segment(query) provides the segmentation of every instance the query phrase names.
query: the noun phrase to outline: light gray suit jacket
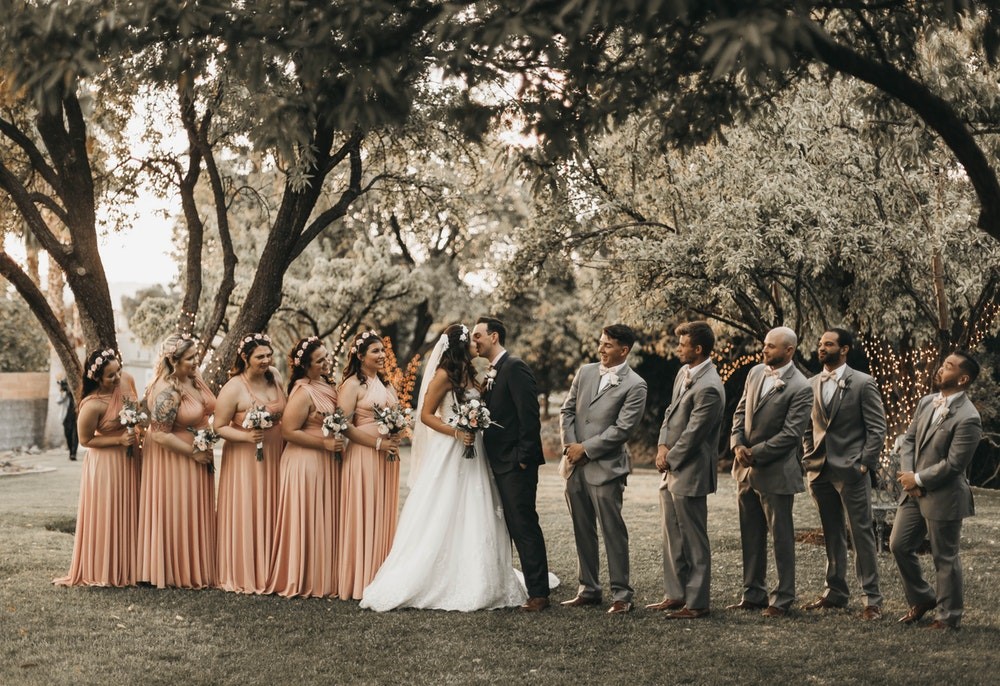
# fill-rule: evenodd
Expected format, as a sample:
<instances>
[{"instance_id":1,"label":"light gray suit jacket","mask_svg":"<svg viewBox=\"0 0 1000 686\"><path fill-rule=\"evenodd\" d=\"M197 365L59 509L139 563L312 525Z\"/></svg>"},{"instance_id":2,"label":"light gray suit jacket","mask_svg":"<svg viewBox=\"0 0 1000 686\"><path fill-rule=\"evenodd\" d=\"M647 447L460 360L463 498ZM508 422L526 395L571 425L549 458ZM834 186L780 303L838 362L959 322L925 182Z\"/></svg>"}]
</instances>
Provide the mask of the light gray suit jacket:
<instances>
[{"instance_id":1,"label":"light gray suit jacket","mask_svg":"<svg viewBox=\"0 0 1000 686\"><path fill-rule=\"evenodd\" d=\"M800 460L802 452L802 437L810 420L812 393L808 382L793 364L785 369L775 386L761 399L760 392L764 377L765 364L759 364L751 370L746 381L743 394L734 413L731 447L742 445L749 447L755 464L751 467L743 467L734 461L733 475L741 491L751 488L763 493L778 494L793 494L804 491L803 474Z\"/></svg>"},{"instance_id":2,"label":"light gray suit jacket","mask_svg":"<svg viewBox=\"0 0 1000 686\"><path fill-rule=\"evenodd\" d=\"M669 448L667 460L669 468L663 485L672 493L689 497L705 496L716 491L719 438L725 407L725 391L714 364L710 363L698 371L687 390L683 385L685 367L680 370L674 382L672 400L666 411L657 442Z\"/></svg>"},{"instance_id":3,"label":"light gray suit jacket","mask_svg":"<svg viewBox=\"0 0 1000 686\"><path fill-rule=\"evenodd\" d=\"M626 442L632 436L644 412L647 392L647 383L627 365L623 368L616 384L610 385L598 394L600 380L599 365L595 363L582 366L573 381L568 395L560 410L562 445L581 443L585 448L588 460L585 464L577 464L576 469L581 469L588 484L598 486L628 475L631 470L630 458Z\"/></svg>"},{"instance_id":4,"label":"light gray suit jacket","mask_svg":"<svg viewBox=\"0 0 1000 686\"><path fill-rule=\"evenodd\" d=\"M901 445L900 470L916 472L921 480L925 495L916 499L924 519L951 521L974 515L974 505L966 471L979 444L982 433L980 414L966 394L954 400L943 420L933 425L933 399L936 393L921 398ZM904 492L900 502L910 496Z\"/></svg>"},{"instance_id":5,"label":"light gray suit jacket","mask_svg":"<svg viewBox=\"0 0 1000 686\"><path fill-rule=\"evenodd\" d=\"M823 403L820 378L818 374L810 379L813 397L810 422L803 438L803 464L810 482L818 477L825 466L829 475L834 478L858 477L861 464L873 471L877 469L886 431L886 424L883 405L876 383L871 376L846 366L831 402L829 413Z\"/></svg>"}]
</instances>

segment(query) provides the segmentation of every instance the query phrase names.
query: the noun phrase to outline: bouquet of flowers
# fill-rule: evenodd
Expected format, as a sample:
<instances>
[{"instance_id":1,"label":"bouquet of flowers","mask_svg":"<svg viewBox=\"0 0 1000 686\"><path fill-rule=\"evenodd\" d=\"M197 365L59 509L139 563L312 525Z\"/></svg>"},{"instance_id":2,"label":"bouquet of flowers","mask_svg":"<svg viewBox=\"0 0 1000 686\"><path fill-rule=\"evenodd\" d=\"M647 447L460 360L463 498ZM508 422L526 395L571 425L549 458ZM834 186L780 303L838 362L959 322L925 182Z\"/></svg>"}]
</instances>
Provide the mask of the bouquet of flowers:
<instances>
[{"instance_id":1,"label":"bouquet of flowers","mask_svg":"<svg viewBox=\"0 0 1000 686\"><path fill-rule=\"evenodd\" d=\"M251 430L263 430L268 429L274 426L274 418L270 412L262 407L252 407L247 410L245 417L242 423L243 428ZM263 461L263 442L259 440L256 444L256 457L257 461Z\"/></svg>"},{"instance_id":2,"label":"bouquet of flowers","mask_svg":"<svg viewBox=\"0 0 1000 686\"><path fill-rule=\"evenodd\" d=\"M390 406L382 407L378 405L373 406L373 412L379 434L386 436L395 436L407 430L411 425L411 418L412 410L398 404ZM392 451L388 451L386 461L394 461L398 459L398 454Z\"/></svg>"},{"instance_id":3,"label":"bouquet of flowers","mask_svg":"<svg viewBox=\"0 0 1000 686\"><path fill-rule=\"evenodd\" d=\"M348 428L348 420L342 409L338 407L333 413L325 413L322 428L323 435L327 437L332 436L338 439L344 431ZM342 461L344 455L339 451L335 451L335 458L338 462Z\"/></svg>"},{"instance_id":4,"label":"bouquet of flowers","mask_svg":"<svg viewBox=\"0 0 1000 686\"><path fill-rule=\"evenodd\" d=\"M477 399L471 399L464 403L453 405L454 416L449 423L459 430L471 433L484 430L491 426L501 426L493 421L486 405ZM464 458L469 459L475 457L474 445L466 445L464 453Z\"/></svg>"},{"instance_id":5,"label":"bouquet of flowers","mask_svg":"<svg viewBox=\"0 0 1000 686\"><path fill-rule=\"evenodd\" d=\"M127 432L130 437L134 435L136 426L144 422L148 419L148 415L140 410L137 402L129 398L122 398L123 408L119 414L120 423L125 426ZM134 456L133 443L130 442L126 451L126 456L130 458Z\"/></svg>"},{"instance_id":6,"label":"bouquet of flowers","mask_svg":"<svg viewBox=\"0 0 1000 686\"><path fill-rule=\"evenodd\" d=\"M216 443L221 439L220 435L216 433L212 427L211 419L208 427L197 429L188 426L188 431L193 434L194 438L193 443L196 451L203 452L212 452ZM214 460L208 462L207 466L209 473L214 473Z\"/></svg>"}]
</instances>

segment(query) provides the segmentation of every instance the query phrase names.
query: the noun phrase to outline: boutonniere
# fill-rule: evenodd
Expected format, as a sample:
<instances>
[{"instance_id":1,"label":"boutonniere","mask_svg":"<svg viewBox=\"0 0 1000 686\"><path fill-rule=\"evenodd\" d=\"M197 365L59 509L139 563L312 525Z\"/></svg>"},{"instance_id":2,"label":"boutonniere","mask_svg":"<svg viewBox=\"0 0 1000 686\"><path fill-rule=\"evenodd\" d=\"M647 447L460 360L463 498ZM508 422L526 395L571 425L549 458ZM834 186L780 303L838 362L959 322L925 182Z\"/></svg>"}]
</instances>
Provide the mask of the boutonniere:
<instances>
[{"instance_id":1,"label":"boutonniere","mask_svg":"<svg viewBox=\"0 0 1000 686\"><path fill-rule=\"evenodd\" d=\"M609 387L617 387L621 382L621 378L617 374L613 373L609 373L608 377L609 379Z\"/></svg>"},{"instance_id":2,"label":"boutonniere","mask_svg":"<svg viewBox=\"0 0 1000 686\"><path fill-rule=\"evenodd\" d=\"M776 392L780 392L784 388L786 384L781 378L775 380L773 388Z\"/></svg>"},{"instance_id":3,"label":"boutonniere","mask_svg":"<svg viewBox=\"0 0 1000 686\"><path fill-rule=\"evenodd\" d=\"M496 367L490 366L485 373L485 390L490 391L494 385L497 374Z\"/></svg>"}]
</instances>

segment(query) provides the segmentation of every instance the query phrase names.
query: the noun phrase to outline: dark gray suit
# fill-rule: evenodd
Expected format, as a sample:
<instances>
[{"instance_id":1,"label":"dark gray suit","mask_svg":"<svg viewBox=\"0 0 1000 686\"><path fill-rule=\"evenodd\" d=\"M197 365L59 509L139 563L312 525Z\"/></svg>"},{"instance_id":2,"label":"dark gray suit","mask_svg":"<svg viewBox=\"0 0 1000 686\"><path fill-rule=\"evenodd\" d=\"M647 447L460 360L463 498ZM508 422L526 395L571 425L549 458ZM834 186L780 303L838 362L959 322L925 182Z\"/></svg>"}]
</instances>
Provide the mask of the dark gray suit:
<instances>
[{"instance_id":1,"label":"dark gray suit","mask_svg":"<svg viewBox=\"0 0 1000 686\"><path fill-rule=\"evenodd\" d=\"M605 545L613 600L631 602L634 593L629 581L628 532L621 514L623 493L631 466L626 442L633 434L644 412L647 392L647 383L626 364L618 376L618 382L598 392L600 377L598 364L587 364L579 370L561 410L562 446L580 442L584 447L587 457L567 474L566 497L573 523L578 559L579 582L578 595L590 599L601 597L597 527L599 520Z\"/></svg>"},{"instance_id":2,"label":"dark gray suit","mask_svg":"<svg viewBox=\"0 0 1000 686\"><path fill-rule=\"evenodd\" d=\"M846 605L849 595L847 584L847 544L844 515L846 510L856 557L856 574L869 606L881 607L883 598L880 592L871 502L871 482L869 474L860 471L863 464L870 473L876 470L886 431L885 415L880 395L873 377L845 366L828 407L823 403L821 375L810 378L813 395L811 422L805 434L803 463L808 479L810 492L817 505L823 529L827 559L825 589L822 595L835 605Z\"/></svg>"},{"instance_id":3,"label":"dark gray suit","mask_svg":"<svg viewBox=\"0 0 1000 686\"><path fill-rule=\"evenodd\" d=\"M672 401L666 410L657 444L668 446L667 462L668 468L660 487L663 543L664 589L666 599L683 600L687 607L693 609L709 609L711 562L707 523L707 495L716 491L720 432L725 408L725 390L714 365L710 362L695 373L688 387L684 386L686 366L680 370L674 382Z\"/></svg>"},{"instance_id":4,"label":"dark gray suit","mask_svg":"<svg viewBox=\"0 0 1000 686\"><path fill-rule=\"evenodd\" d=\"M812 401L811 389L805 377L791 364L784 369L777 383L764 397L759 397L767 366L760 364L750 371L734 416L731 447L742 445L750 448L754 464L750 468L734 463L733 476L737 483L744 577L743 601L759 605L768 604L787 611L795 601L795 572L794 529L792 517L794 494L805 490L801 463L802 437L808 425ZM772 536L778 583L769 596L765 587L767 543L768 532Z\"/></svg>"},{"instance_id":5,"label":"dark gray suit","mask_svg":"<svg viewBox=\"0 0 1000 686\"><path fill-rule=\"evenodd\" d=\"M910 605L938 604L938 620L954 626L958 626L964 610L962 570L959 557L959 547L962 519L975 513L966 471L982 436L981 417L965 393L952 400L944 419L933 422L935 393L920 400L901 446L900 471L914 471L923 484L920 497L914 498L904 493L896 514L890 539L890 547L900 571L907 600ZM916 551L928 533L936 572L936 591L924 580Z\"/></svg>"}]
</instances>

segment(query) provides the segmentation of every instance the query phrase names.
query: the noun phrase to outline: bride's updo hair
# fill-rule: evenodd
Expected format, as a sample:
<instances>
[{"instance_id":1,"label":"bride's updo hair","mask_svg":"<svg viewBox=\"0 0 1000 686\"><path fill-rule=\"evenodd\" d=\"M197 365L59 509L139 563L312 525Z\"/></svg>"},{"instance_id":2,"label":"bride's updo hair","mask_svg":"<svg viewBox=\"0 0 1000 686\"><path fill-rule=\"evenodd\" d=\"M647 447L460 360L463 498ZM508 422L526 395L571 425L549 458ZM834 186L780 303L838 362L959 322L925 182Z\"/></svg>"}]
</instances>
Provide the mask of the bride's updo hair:
<instances>
[{"instance_id":1,"label":"bride's updo hair","mask_svg":"<svg viewBox=\"0 0 1000 686\"><path fill-rule=\"evenodd\" d=\"M447 327L442 334L448 337L448 346L442 353L438 368L446 371L453 392L458 403L464 403L466 389L474 383L476 373L472 361L472 356L470 350L470 331L464 324L452 324Z\"/></svg>"}]
</instances>

